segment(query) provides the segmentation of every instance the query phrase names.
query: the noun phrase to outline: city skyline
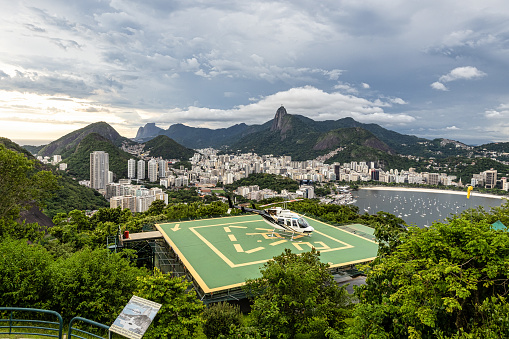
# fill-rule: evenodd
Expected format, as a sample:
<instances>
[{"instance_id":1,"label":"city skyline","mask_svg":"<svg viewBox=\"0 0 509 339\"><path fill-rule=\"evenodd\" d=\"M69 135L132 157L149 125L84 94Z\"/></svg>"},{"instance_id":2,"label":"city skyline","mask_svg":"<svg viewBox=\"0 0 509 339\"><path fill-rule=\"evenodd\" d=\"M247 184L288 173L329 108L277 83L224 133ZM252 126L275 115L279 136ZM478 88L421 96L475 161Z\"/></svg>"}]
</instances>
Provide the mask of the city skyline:
<instances>
[{"instance_id":1,"label":"city skyline","mask_svg":"<svg viewBox=\"0 0 509 339\"><path fill-rule=\"evenodd\" d=\"M338 119L350 116L361 123L375 123L397 132L429 138L441 137L457 140L472 145L493 141L509 141L509 115L508 66L509 4L502 1L434 1L419 3L392 0L383 2L370 1L310 2L257 1L248 3L233 1L227 3L127 1L76 1L71 3L54 0L43 0L36 2L6 2L3 6L0 25L4 34L0 42L3 52L0 61L0 135L15 140L25 139L53 140L93 122L107 121L125 137L134 137L138 128L150 121L165 129L172 124L182 123L195 127L222 128L238 123L257 124L269 121L282 103L290 114L300 114L316 120Z\"/></svg>"}]
</instances>

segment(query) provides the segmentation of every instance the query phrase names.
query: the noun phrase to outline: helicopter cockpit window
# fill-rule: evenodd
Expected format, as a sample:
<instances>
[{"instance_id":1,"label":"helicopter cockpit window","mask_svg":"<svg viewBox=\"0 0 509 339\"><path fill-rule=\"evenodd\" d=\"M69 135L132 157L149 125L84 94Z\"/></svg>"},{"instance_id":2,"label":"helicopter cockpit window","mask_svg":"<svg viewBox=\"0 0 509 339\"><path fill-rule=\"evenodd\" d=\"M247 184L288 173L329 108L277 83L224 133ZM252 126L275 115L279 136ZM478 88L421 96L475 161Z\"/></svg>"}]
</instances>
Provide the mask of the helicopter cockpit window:
<instances>
[{"instance_id":1,"label":"helicopter cockpit window","mask_svg":"<svg viewBox=\"0 0 509 339\"><path fill-rule=\"evenodd\" d=\"M294 220L292 222L294 227L298 227L297 222L298 221Z\"/></svg>"},{"instance_id":2,"label":"helicopter cockpit window","mask_svg":"<svg viewBox=\"0 0 509 339\"><path fill-rule=\"evenodd\" d=\"M303 218L299 218L298 221L299 227L302 228L306 228L310 226L307 221Z\"/></svg>"}]
</instances>

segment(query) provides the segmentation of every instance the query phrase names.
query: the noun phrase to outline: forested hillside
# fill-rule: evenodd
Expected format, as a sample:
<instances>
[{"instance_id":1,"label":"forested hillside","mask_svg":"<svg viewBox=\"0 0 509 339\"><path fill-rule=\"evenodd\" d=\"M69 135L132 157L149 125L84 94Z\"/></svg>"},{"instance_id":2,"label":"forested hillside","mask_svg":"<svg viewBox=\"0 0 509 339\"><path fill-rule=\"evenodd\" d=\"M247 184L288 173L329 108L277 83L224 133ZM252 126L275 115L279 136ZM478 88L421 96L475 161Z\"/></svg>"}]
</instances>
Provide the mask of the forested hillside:
<instances>
[{"instance_id":1,"label":"forested hillside","mask_svg":"<svg viewBox=\"0 0 509 339\"><path fill-rule=\"evenodd\" d=\"M109 140L96 133L90 133L79 143L74 152L70 154L64 161L68 164L68 173L77 179L82 180L90 180L90 153L97 151L103 151L109 154L109 170L114 173L114 179L118 181L118 178L127 178L127 161L133 157L132 155L123 151L116 146Z\"/></svg>"},{"instance_id":2,"label":"forested hillside","mask_svg":"<svg viewBox=\"0 0 509 339\"><path fill-rule=\"evenodd\" d=\"M194 150L185 147L176 142L172 139L164 135L160 135L145 143L144 151L148 151L150 156L156 158L160 157L167 160L176 159L184 161L188 161L194 154Z\"/></svg>"},{"instance_id":3,"label":"forested hillside","mask_svg":"<svg viewBox=\"0 0 509 339\"><path fill-rule=\"evenodd\" d=\"M245 178L240 179L229 185L225 185L225 188L231 191L236 189L241 186L258 185L260 189L271 189L281 193L281 190L286 190L295 192L299 188L299 184L294 180L287 177L272 174L260 173L254 173Z\"/></svg>"}]
</instances>

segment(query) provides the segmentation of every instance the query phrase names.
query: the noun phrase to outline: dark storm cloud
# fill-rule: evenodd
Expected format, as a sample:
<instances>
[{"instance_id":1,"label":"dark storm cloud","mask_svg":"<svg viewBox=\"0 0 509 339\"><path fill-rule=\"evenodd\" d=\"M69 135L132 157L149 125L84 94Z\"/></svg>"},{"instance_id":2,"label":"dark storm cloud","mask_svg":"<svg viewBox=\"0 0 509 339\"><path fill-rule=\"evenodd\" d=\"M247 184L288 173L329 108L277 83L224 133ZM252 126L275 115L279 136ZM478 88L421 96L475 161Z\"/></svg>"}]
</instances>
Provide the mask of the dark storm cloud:
<instances>
[{"instance_id":1,"label":"dark storm cloud","mask_svg":"<svg viewBox=\"0 0 509 339\"><path fill-rule=\"evenodd\" d=\"M509 5L500 0L458 2L453 0L416 2L398 0L372 1L225 1L214 3L201 1L127 0L78 1L40 0L32 8L16 2L6 4L3 14L4 42L0 44L4 52L0 58L0 89L51 95L58 93L111 106L110 114L125 121L125 126L133 127L133 115L141 123L155 121L168 124L179 122L220 128L238 122L262 123L271 118L281 102L294 112L318 119L334 119L349 116L364 122L373 122L401 131L414 131L420 135L467 138L474 120L478 129L485 130L484 138L509 134L500 123L509 102L507 78L509 67Z\"/></svg>"}]
</instances>

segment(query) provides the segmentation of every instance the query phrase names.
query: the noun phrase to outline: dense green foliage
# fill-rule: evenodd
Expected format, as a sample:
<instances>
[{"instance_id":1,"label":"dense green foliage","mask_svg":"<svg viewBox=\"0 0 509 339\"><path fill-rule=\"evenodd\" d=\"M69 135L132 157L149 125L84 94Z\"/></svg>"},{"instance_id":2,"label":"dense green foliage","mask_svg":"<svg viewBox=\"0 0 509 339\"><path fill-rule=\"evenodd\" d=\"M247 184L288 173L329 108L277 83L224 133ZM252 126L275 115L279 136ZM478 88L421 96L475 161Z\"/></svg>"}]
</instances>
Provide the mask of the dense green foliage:
<instances>
[{"instance_id":1,"label":"dense green foliage","mask_svg":"<svg viewBox=\"0 0 509 339\"><path fill-rule=\"evenodd\" d=\"M191 170L192 168L192 164L188 161L180 161L172 164L172 168L177 169L177 170L181 169L181 167L182 165L184 170L185 169Z\"/></svg>"},{"instance_id":2,"label":"dense green foliage","mask_svg":"<svg viewBox=\"0 0 509 339\"><path fill-rule=\"evenodd\" d=\"M15 220L19 218L20 212L33 206L43 206L43 201L48 198L57 187L57 181L54 175L49 171L41 171L35 169L35 161L28 158L18 152L9 150L2 144L0 144L0 209L0 236L6 236L9 234L14 237L23 237L26 233L19 230L25 226L17 223ZM32 231L31 238L33 239L38 236L34 234L35 228L27 226Z\"/></svg>"},{"instance_id":3,"label":"dense green foliage","mask_svg":"<svg viewBox=\"0 0 509 339\"><path fill-rule=\"evenodd\" d=\"M68 165L68 171L70 175L80 180L90 180L90 153L97 151L103 151L109 154L109 170L114 173L114 178L127 178L127 161L133 157L132 155L123 151L107 139L96 133L91 133L86 136L78 145L72 153L67 156L64 160Z\"/></svg>"},{"instance_id":4,"label":"dense green foliage","mask_svg":"<svg viewBox=\"0 0 509 339\"><path fill-rule=\"evenodd\" d=\"M476 150L482 150L498 152L505 153L509 153L509 142L498 142L494 143L490 143L481 145L476 147Z\"/></svg>"},{"instance_id":5,"label":"dense green foliage","mask_svg":"<svg viewBox=\"0 0 509 339\"><path fill-rule=\"evenodd\" d=\"M53 259L49 253L41 246L31 246L27 244L26 240L13 240L9 238L5 238L0 241L0 303L2 306L21 307L28 307L43 308L50 297L46 288L49 277L49 267Z\"/></svg>"},{"instance_id":6,"label":"dense green foliage","mask_svg":"<svg viewBox=\"0 0 509 339\"><path fill-rule=\"evenodd\" d=\"M58 185L59 187L51 197L45 199L45 204L44 213L51 218L52 218L59 213L67 213L75 209L82 210L95 210L104 207L108 207L109 204L102 194L95 190L81 185L75 180L65 173L59 172L57 178Z\"/></svg>"},{"instance_id":7,"label":"dense green foliage","mask_svg":"<svg viewBox=\"0 0 509 339\"><path fill-rule=\"evenodd\" d=\"M74 253L70 256L57 259L50 267L48 288L50 297L47 301L47 308L57 311L68 321L73 317L78 316L109 324L112 323L131 297L138 284L137 278L148 274L145 270L133 267L129 260L120 254L111 253L105 249L99 249L93 250L86 248Z\"/></svg>"},{"instance_id":8,"label":"dense green foliage","mask_svg":"<svg viewBox=\"0 0 509 339\"><path fill-rule=\"evenodd\" d=\"M352 338L366 338L374 333L380 337L395 338L412 336L418 338L450 337L467 333L473 334L484 328L492 335L488 322L499 321L485 311L490 307L507 308L506 303L487 305L494 298L506 295L509 269L509 233L505 231L494 231L486 219L474 222L465 216L452 219L449 223L435 223L428 229L410 228L408 232L400 235L400 243L390 254L380 258L372 265L364 268L367 274L366 285L359 288L357 292L360 302L356 309L354 325L351 329ZM509 321L505 320L505 331L502 337L508 337Z\"/></svg>"},{"instance_id":9,"label":"dense green foliage","mask_svg":"<svg viewBox=\"0 0 509 339\"><path fill-rule=\"evenodd\" d=\"M343 322L346 317L346 310L348 303L348 299L346 291L335 283L333 277L328 270L328 265L319 261L319 253L313 248L311 252L306 252L299 255L292 253L290 249L286 249L284 253L267 262L260 270L262 277L246 281L246 290L253 295L253 302L251 314L253 325L270 337L287 338L294 338L297 333L311 333L313 338L325 337L324 331L329 327L338 329L343 327Z\"/></svg>"},{"instance_id":10,"label":"dense green foliage","mask_svg":"<svg viewBox=\"0 0 509 339\"><path fill-rule=\"evenodd\" d=\"M139 288L134 294L141 297L163 305L145 335L147 339L162 338L194 338L198 328L202 323L202 319L201 314L204 308L202 302L197 298L194 289L189 289L191 283L184 278L178 277L173 277L163 274L157 268L153 275L139 278Z\"/></svg>"},{"instance_id":11,"label":"dense green foliage","mask_svg":"<svg viewBox=\"0 0 509 339\"><path fill-rule=\"evenodd\" d=\"M160 135L145 143L144 151L149 151L150 156L155 158L160 157L167 160L173 159L177 159L187 161L195 154L194 150L185 147L176 142L172 139L165 135Z\"/></svg>"},{"instance_id":12,"label":"dense green foliage","mask_svg":"<svg viewBox=\"0 0 509 339\"><path fill-rule=\"evenodd\" d=\"M234 182L233 184L223 186L228 190L232 191L236 189L241 186L258 185L260 189L264 189L269 188L277 192L281 192L281 190L294 191L298 190L299 184L294 180L287 177L277 175L273 174L259 173L251 174L246 178L243 178Z\"/></svg>"},{"instance_id":13,"label":"dense green foliage","mask_svg":"<svg viewBox=\"0 0 509 339\"><path fill-rule=\"evenodd\" d=\"M227 303L228 302L220 302L210 306L204 311L203 316L204 323L203 326L203 331L207 338L212 339L218 338L221 335L228 335L231 327L239 327L242 322L242 315L239 306Z\"/></svg>"},{"instance_id":14,"label":"dense green foliage","mask_svg":"<svg viewBox=\"0 0 509 339\"><path fill-rule=\"evenodd\" d=\"M190 188L186 188L175 190L169 191L168 193L168 197L169 201L182 202L188 203L193 202L197 202L201 200L195 187L188 187Z\"/></svg>"},{"instance_id":15,"label":"dense green foliage","mask_svg":"<svg viewBox=\"0 0 509 339\"><path fill-rule=\"evenodd\" d=\"M49 252L41 245L30 245L24 240L12 240L7 238L0 241L0 298L3 306L31 307L55 310L61 314L67 323L74 316L84 317L105 323L111 323L122 309L136 287L137 282L136 277L146 275L145 271L131 266L130 261L118 254L110 253L103 249L93 250L87 249L63 256L55 260Z\"/></svg>"}]
</instances>

